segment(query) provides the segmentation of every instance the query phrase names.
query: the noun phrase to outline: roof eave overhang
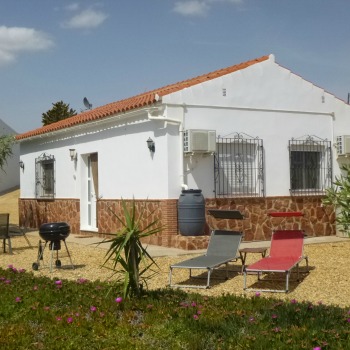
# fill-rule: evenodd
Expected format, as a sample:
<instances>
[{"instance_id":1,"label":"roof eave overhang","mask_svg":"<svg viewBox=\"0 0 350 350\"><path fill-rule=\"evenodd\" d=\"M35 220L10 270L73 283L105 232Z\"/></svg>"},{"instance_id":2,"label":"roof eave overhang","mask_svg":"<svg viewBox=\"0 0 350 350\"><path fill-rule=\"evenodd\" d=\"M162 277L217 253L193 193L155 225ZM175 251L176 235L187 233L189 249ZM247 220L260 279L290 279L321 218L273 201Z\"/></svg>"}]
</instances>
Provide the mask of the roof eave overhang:
<instances>
[{"instance_id":1,"label":"roof eave overhang","mask_svg":"<svg viewBox=\"0 0 350 350\"><path fill-rule=\"evenodd\" d=\"M143 113L147 112L150 106L147 106L140 108L126 112L121 112L107 116L101 119L97 119L93 121L89 121L66 127L52 131L47 132L23 138L17 140L18 143L48 138L60 135L68 132L83 131L84 129L88 129L96 125L102 126L103 125L130 118L139 114L140 115Z\"/></svg>"}]
</instances>

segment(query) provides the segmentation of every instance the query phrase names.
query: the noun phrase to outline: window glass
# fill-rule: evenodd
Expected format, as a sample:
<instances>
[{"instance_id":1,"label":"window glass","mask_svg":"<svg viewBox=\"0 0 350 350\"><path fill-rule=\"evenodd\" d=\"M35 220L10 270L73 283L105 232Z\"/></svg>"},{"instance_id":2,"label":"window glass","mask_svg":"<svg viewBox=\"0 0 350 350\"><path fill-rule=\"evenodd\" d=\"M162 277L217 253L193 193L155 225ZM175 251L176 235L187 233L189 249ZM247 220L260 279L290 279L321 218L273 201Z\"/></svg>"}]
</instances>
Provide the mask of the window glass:
<instances>
[{"instance_id":1,"label":"window glass","mask_svg":"<svg viewBox=\"0 0 350 350\"><path fill-rule=\"evenodd\" d=\"M321 157L321 152L313 152L295 151L291 151L291 168L293 173L291 179L292 177L291 188L294 189L316 189L320 188L320 179Z\"/></svg>"},{"instance_id":2,"label":"window glass","mask_svg":"<svg viewBox=\"0 0 350 350\"><path fill-rule=\"evenodd\" d=\"M290 189L293 194L297 194L299 192L301 194L321 194L331 185L332 177L332 160L331 145L330 141L324 140L316 140L310 136L303 140L292 140L289 142L290 156Z\"/></svg>"}]
</instances>

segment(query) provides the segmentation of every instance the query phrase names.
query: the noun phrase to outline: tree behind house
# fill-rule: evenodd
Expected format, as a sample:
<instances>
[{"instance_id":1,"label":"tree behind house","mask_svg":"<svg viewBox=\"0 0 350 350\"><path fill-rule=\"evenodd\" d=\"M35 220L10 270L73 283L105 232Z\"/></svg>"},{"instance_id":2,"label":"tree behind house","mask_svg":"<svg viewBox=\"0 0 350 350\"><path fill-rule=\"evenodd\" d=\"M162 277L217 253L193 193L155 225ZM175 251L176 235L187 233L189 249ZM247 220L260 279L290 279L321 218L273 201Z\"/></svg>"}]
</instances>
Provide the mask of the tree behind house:
<instances>
[{"instance_id":1,"label":"tree behind house","mask_svg":"<svg viewBox=\"0 0 350 350\"><path fill-rule=\"evenodd\" d=\"M7 163L7 158L11 156L12 156L13 152L12 153L12 148L15 142L15 139L13 135L3 135L1 136L0 137L0 169L4 171L4 167Z\"/></svg>"},{"instance_id":2,"label":"tree behind house","mask_svg":"<svg viewBox=\"0 0 350 350\"><path fill-rule=\"evenodd\" d=\"M66 104L62 101L58 101L60 102L52 103L53 107L49 110L46 112L42 114L42 122L44 126L64 119L68 118L77 114L75 110L71 108L69 108L69 104Z\"/></svg>"}]
</instances>

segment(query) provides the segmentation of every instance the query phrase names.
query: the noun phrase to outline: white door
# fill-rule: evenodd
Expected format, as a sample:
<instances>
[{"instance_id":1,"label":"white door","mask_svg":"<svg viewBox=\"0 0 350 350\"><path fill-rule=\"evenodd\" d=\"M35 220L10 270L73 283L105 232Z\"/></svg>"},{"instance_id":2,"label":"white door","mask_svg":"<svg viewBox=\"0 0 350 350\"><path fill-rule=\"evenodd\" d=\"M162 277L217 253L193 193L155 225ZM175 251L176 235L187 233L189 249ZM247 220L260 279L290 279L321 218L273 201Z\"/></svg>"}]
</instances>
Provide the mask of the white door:
<instances>
[{"instance_id":1,"label":"white door","mask_svg":"<svg viewBox=\"0 0 350 350\"><path fill-rule=\"evenodd\" d=\"M97 218L97 209L98 187L98 157L97 153L92 153L87 156L87 160L86 165L87 169L86 184L86 190L82 192L84 192L85 196L85 200L82 201L82 210L85 206L85 215L82 216L82 228L88 230L96 231L98 227Z\"/></svg>"}]
</instances>

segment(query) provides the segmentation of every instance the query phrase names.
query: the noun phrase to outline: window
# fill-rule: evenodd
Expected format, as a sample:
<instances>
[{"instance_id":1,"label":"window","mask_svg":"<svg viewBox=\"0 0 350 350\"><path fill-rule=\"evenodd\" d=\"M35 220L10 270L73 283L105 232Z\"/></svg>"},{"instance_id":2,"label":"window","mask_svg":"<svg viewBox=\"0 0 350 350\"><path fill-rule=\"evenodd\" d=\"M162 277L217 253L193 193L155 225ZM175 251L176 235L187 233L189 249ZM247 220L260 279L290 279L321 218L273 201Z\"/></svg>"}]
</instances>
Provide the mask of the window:
<instances>
[{"instance_id":1,"label":"window","mask_svg":"<svg viewBox=\"0 0 350 350\"><path fill-rule=\"evenodd\" d=\"M36 198L55 198L55 160L54 156L43 153L40 157L36 158L35 162L36 188Z\"/></svg>"},{"instance_id":2,"label":"window","mask_svg":"<svg viewBox=\"0 0 350 350\"><path fill-rule=\"evenodd\" d=\"M261 139L255 138L248 138L249 135L235 134L233 138L219 138L217 142L217 151L215 155L214 171L215 175L215 190L216 196L255 197L259 197L264 195L263 156L263 143Z\"/></svg>"},{"instance_id":3,"label":"window","mask_svg":"<svg viewBox=\"0 0 350 350\"><path fill-rule=\"evenodd\" d=\"M293 139L289 141L290 175L290 190L292 194L324 194L326 188L331 187L332 175L332 161L331 142L326 140L319 139L315 140L313 136L308 136L303 140L297 140Z\"/></svg>"}]
</instances>

